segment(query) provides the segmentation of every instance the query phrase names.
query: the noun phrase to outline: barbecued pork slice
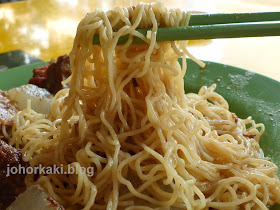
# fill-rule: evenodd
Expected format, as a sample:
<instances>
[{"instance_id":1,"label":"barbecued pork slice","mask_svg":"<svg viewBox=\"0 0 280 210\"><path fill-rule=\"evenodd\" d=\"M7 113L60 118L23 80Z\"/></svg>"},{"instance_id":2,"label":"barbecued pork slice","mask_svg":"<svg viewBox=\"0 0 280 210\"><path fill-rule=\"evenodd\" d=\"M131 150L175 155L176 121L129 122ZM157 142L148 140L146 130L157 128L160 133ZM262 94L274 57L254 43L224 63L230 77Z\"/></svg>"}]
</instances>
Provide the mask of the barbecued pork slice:
<instances>
[{"instance_id":1,"label":"barbecued pork slice","mask_svg":"<svg viewBox=\"0 0 280 210\"><path fill-rule=\"evenodd\" d=\"M65 55L58 57L57 61L53 60L53 59L48 63L34 69L33 72L33 77L29 80L29 84L33 84L39 87L47 89L50 93L54 94L58 92L59 90L63 89L63 85L61 83L62 81L71 75L71 71L70 60L68 55Z\"/></svg>"},{"instance_id":2,"label":"barbecued pork slice","mask_svg":"<svg viewBox=\"0 0 280 210\"><path fill-rule=\"evenodd\" d=\"M0 141L0 209L4 209L10 205L20 193L22 193L26 188L24 181L26 174L20 173L20 171L17 171L11 168L19 169L21 167L21 171L25 168L29 166L29 162L24 162L22 159L22 151L15 148L5 142L1 140Z\"/></svg>"},{"instance_id":3,"label":"barbecued pork slice","mask_svg":"<svg viewBox=\"0 0 280 210\"><path fill-rule=\"evenodd\" d=\"M10 119L18 112L18 108L16 102L11 100L6 92L0 90L0 139L8 140L7 139L3 137L6 136L7 138L7 135L4 135L3 132L4 131L7 133L9 133L13 124L13 121Z\"/></svg>"}]
</instances>

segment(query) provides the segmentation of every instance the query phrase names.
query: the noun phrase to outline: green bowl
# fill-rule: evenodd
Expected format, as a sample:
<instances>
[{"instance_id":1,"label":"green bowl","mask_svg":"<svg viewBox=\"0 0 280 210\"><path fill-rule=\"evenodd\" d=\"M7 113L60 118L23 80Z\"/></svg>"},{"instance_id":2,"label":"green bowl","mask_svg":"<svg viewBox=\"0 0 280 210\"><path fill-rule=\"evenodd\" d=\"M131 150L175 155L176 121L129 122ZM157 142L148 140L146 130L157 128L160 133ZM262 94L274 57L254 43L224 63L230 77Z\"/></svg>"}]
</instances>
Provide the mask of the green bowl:
<instances>
[{"instance_id":1,"label":"green bowl","mask_svg":"<svg viewBox=\"0 0 280 210\"><path fill-rule=\"evenodd\" d=\"M216 82L217 86L216 92L222 95L228 102L230 106L230 110L235 113L239 118L246 118L251 115L257 123L263 123L265 126L265 132L261 139L260 144L266 156L270 157L275 164L279 167L280 165L280 82L259 74L235 67L213 62L206 62L206 66L203 70L195 63L188 59L188 69L185 78L185 91L197 93L201 86L209 86ZM7 90L22 85L27 84L32 75L33 68L42 65L44 62L18 67L7 70L0 73L0 89ZM280 209L278 204L271 209ZM280 178L280 173L278 170L278 175Z\"/></svg>"}]
</instances>

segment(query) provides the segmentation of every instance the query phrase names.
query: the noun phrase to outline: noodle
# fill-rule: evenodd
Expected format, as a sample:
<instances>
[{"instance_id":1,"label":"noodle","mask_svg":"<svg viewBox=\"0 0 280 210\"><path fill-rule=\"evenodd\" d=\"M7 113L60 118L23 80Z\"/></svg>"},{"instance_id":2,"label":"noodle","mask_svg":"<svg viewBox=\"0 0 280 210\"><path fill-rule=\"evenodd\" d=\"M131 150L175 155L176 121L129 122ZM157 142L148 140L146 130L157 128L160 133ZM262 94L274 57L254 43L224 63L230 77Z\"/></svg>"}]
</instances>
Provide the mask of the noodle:
<instances>
[{"instance_id":1,"label":"noodle","mask_svg":"<svg viewBox=\"0 0 280 210\"><path fill-rule=\"evenodd\" d=\"M264 131L264 126L253 121L251 117L244 120L238 118L229 111L229 106L226 100L214 91L216 86L202 87L198 94L190 93L185 95L183 78L187 68L186 55L191 56L187 50L185 42L156 42L157 27L186 26L190 15L177 9L166 10L161 3L155 4L140 4L135 7L125 8L118 7L111 11L105 12L97 10L89 14L80 22L70 56L72 75L67 81L71 88L59 91L53 100L50 114L46 116L34 112L29 106L15 116L10 143L23 150L25 154L24 161L30 161L32 167L40 165L46 166L61 165L65 170L73 166L79 173L75 174L52 174L28 175L26 179L27 185L39 184L46 189L51 196L67 208L102 209L149 209L163 207L187 209L265 209L276 202L280 202L280 182L276 175L277 166L262 156L259 140ZM136 32L135 28L152 28L147 37ZM123 45L117 45L119 37L129 33L129 40ZM92 37L98 33L100 37L100 46L92 46ZM94 175L90 176L81 170L82 167L94 167ZM146 42L142 44L132 44L133 36L138 36ZM182 68L178 62L179 57L183 60Z\"/></svg>"}]
</instances>

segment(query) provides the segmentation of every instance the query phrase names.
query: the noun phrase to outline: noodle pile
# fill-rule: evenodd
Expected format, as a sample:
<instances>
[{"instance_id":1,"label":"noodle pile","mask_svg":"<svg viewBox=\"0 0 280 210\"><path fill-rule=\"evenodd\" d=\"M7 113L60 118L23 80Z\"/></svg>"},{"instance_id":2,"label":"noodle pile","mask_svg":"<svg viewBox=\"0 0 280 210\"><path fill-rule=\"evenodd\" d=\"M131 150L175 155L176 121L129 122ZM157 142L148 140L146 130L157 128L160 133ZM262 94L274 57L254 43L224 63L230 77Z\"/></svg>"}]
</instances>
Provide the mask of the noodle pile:
<instances>
[{"instance_id":1,"label":"noodle pile","mask_svg":"<svg viewBox=\"0 0 280 210\"><path fill-rule=\"evenodd\" d=\"M61 204L68 208L101 209L147 209L165 207L188 209L203 209L207 208L224 209L265 209L276 202L280 202L280 182L276 175L277 166L263 156L259 144L259 140L264 131L264 126L254 122L251 117L244 120L238 118L229 111L229 105L223 97L214 92L215 86L201 88L198 94L184 94L184 75L186 71L186 55L190 56L186 48L186 42L156 42L157 27L183 26L188 24L189 14L176 9L168 10L159 3L154 4L140 4L135 7L127 8L118 7L111 11L105 12L97 10L87 15L79 24L70 58L73 73L67 81L70 85L70 89L64 89L57 93L53 100L50 114L46 116L35 112L29 107L16 115L12 132L13 136L9 143L23 149L25 161L30 161L33 167L40 165L46 166L61 165L66 169L71 166L77 170L83 167L94 167L94 176L89 176L80 170L78 174L42 174L28 175L26 179L27 185L39 184L46 189L49 194ZM136 28L153 28L147 37L137 33ZM117 45L118 37L130 34L128 42L123 45ZM91 46L93 34L99 34L101 46ZM132 44L133 35L145 40L144 44ZM178 62L179 57L183 60L182 68Z\"/></svg>"}]
</instances>

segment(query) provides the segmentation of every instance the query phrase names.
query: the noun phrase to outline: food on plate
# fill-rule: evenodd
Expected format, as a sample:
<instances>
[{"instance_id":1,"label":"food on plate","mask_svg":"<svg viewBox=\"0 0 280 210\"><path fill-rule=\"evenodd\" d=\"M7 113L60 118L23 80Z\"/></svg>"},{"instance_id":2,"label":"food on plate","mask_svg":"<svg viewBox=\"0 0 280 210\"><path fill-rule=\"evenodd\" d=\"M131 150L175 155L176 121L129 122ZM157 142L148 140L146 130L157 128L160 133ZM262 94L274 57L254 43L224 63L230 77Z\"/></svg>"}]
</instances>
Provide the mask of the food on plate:
<instances>
[{"instance_id":1,"label":"food on plate","mask_svg":"<svg viewBox=\"0 0 280 210\"><path fill-rule=\"evenodd\" d=\"M18 110L18 108L16 102L11 100L7 93L8 92L1 91L0 89L0 127L1 125L0 134L0 139L5 139L4 136L5 136L4 133L8 136L10 131L13 124L13 122L14 121L10 120L15 114Z\"/></svg>"},{"instance_id":2,"label":"food on plate","mask_svg":"<svg viewBox=\"0 0 280 210\"><path fill-rule=\"evenodd\" d=\"M5 142L2 140L0 140L0 209L5 209L15 200L16 196L17 196L24 191L25 191L26 187L24 180L26 175L24 174L19 174L19 173L11 175L7 170L12 167L17 167L20 165L25 168L29 166L29 162L24 162L22 159L22 151L15 148L9 145Z\"/></svg>"},{"instance_id":3,"label":"food on plate","mask_svg":"<svg viewBox=\"0 0 280 210\"><path fill-rule=\"evenodd\" d=\"M193 58L186 49L187 42L156 42L157 27L184 26L188 24L189 14L178 9L166 9L161 3L149 4L141 3L135 7L123 8L119 7L107 12L98 10L88 14L79 24L70 57L72 73L63 84L68 83L70 87L61 90L52 98L50 111L45 114L36 113L29 104L26 109L18 112L13 118L12 136L8 142L18 148L22 148L24 161L30 161L31 167L43 166L48 167L60 166L63 173L28 174L25 180L26 186L39 185L45 189L49 195L66 208L103 209L139 209L162 208L189 209L265 209L280 201L280 183L276 174L277 166L264 156L258 142L264 131L264 124L258 124L250 117L242 120L229 110L229 105L223 97L215 92L216 86L202 87L197 94L184 92L184 77L187 67L186 56ZM119 37L129 34L129 39L124 45L117 45ZM136 28L151 28L150 32L145 36L137 32ZM97 33L100 38L100 45L92 45L92 38ZM136 35L146 43L138 44L131 43ZM94 169L94 173L90 175L86 169ZM182 67L177 61L182 57ZM68 172L70 168L75 169L73 173Z\"/></svg>"},{"instance_id":4,"label":"food on plate","mask_svg":"<svg viewBox=\"0 0 280 210\"><path fill-rule=\"evenodd\" d=\"M17 88L14 88L8 91L9 96L12 100L16 102L19 109L22 110L26 108L27 106L27 101L30 100L31 104L31 108L35 111L39 113L43 113L45 114L49 113L51 108L51 104L50 104L53 97L53 95L44 88L41 88L35 85L29 84L28 85L24 85Z\"/></svg>"},{"instance_id":5,"label":"food on plate","mask_svg":"<svg viewBox=\"0 0 280 210\"><path fill-rule=\"evenodd\" d=\"M70 62L69 57L68 55L64 55L59 57L58 57L57 61L53 60L53 59L48 63L34 69L33 72L33 77L29 80L29 84L33 84L38 86L39 87L47 89L50 93L54 94L56 93L64 87L61 83L63 80L70 76L71 72Z\"/></svg>"},{"instance_id":6,"label":"food on plate","mask_svg":"<svg viewBox=\"0 0 280 210\"><path fill-rule=\"evenodd\" d=\"M25 109L28 102L26 101L31 100L32 108L39 113L42 111L44 113L49 111L52 97L50 93L46 90L33 85L27 85L9 90L9 92L0 91L0 123L1 127L0 136L0 209L6 209L16 198L19 195L25 191L26 187L24 180L26 175L23 171L31 164L22 160L22 150L16 148L6 143L11 136L12 131L12 126L14 122L12 119L18 111ZM15 173L11 173L14 167L22 171ZM18 209L13 205L15 207L9 209Z\"/></svg>"},{"instance_id":7,"label":"food on plate","mask_svg":"<svg viewBox=\"0 0 280 210\"><path fill-rule=\"evenodd\" d=\"M38 209L47 210L64 210L63 206L59 204L52 198L38 185L34 185L27 188L27 190L25 191L17 197L15 201L6 209L9 210L24 210L22 209L31 210L40 210Z\"/></svg>"}]
</instances>

